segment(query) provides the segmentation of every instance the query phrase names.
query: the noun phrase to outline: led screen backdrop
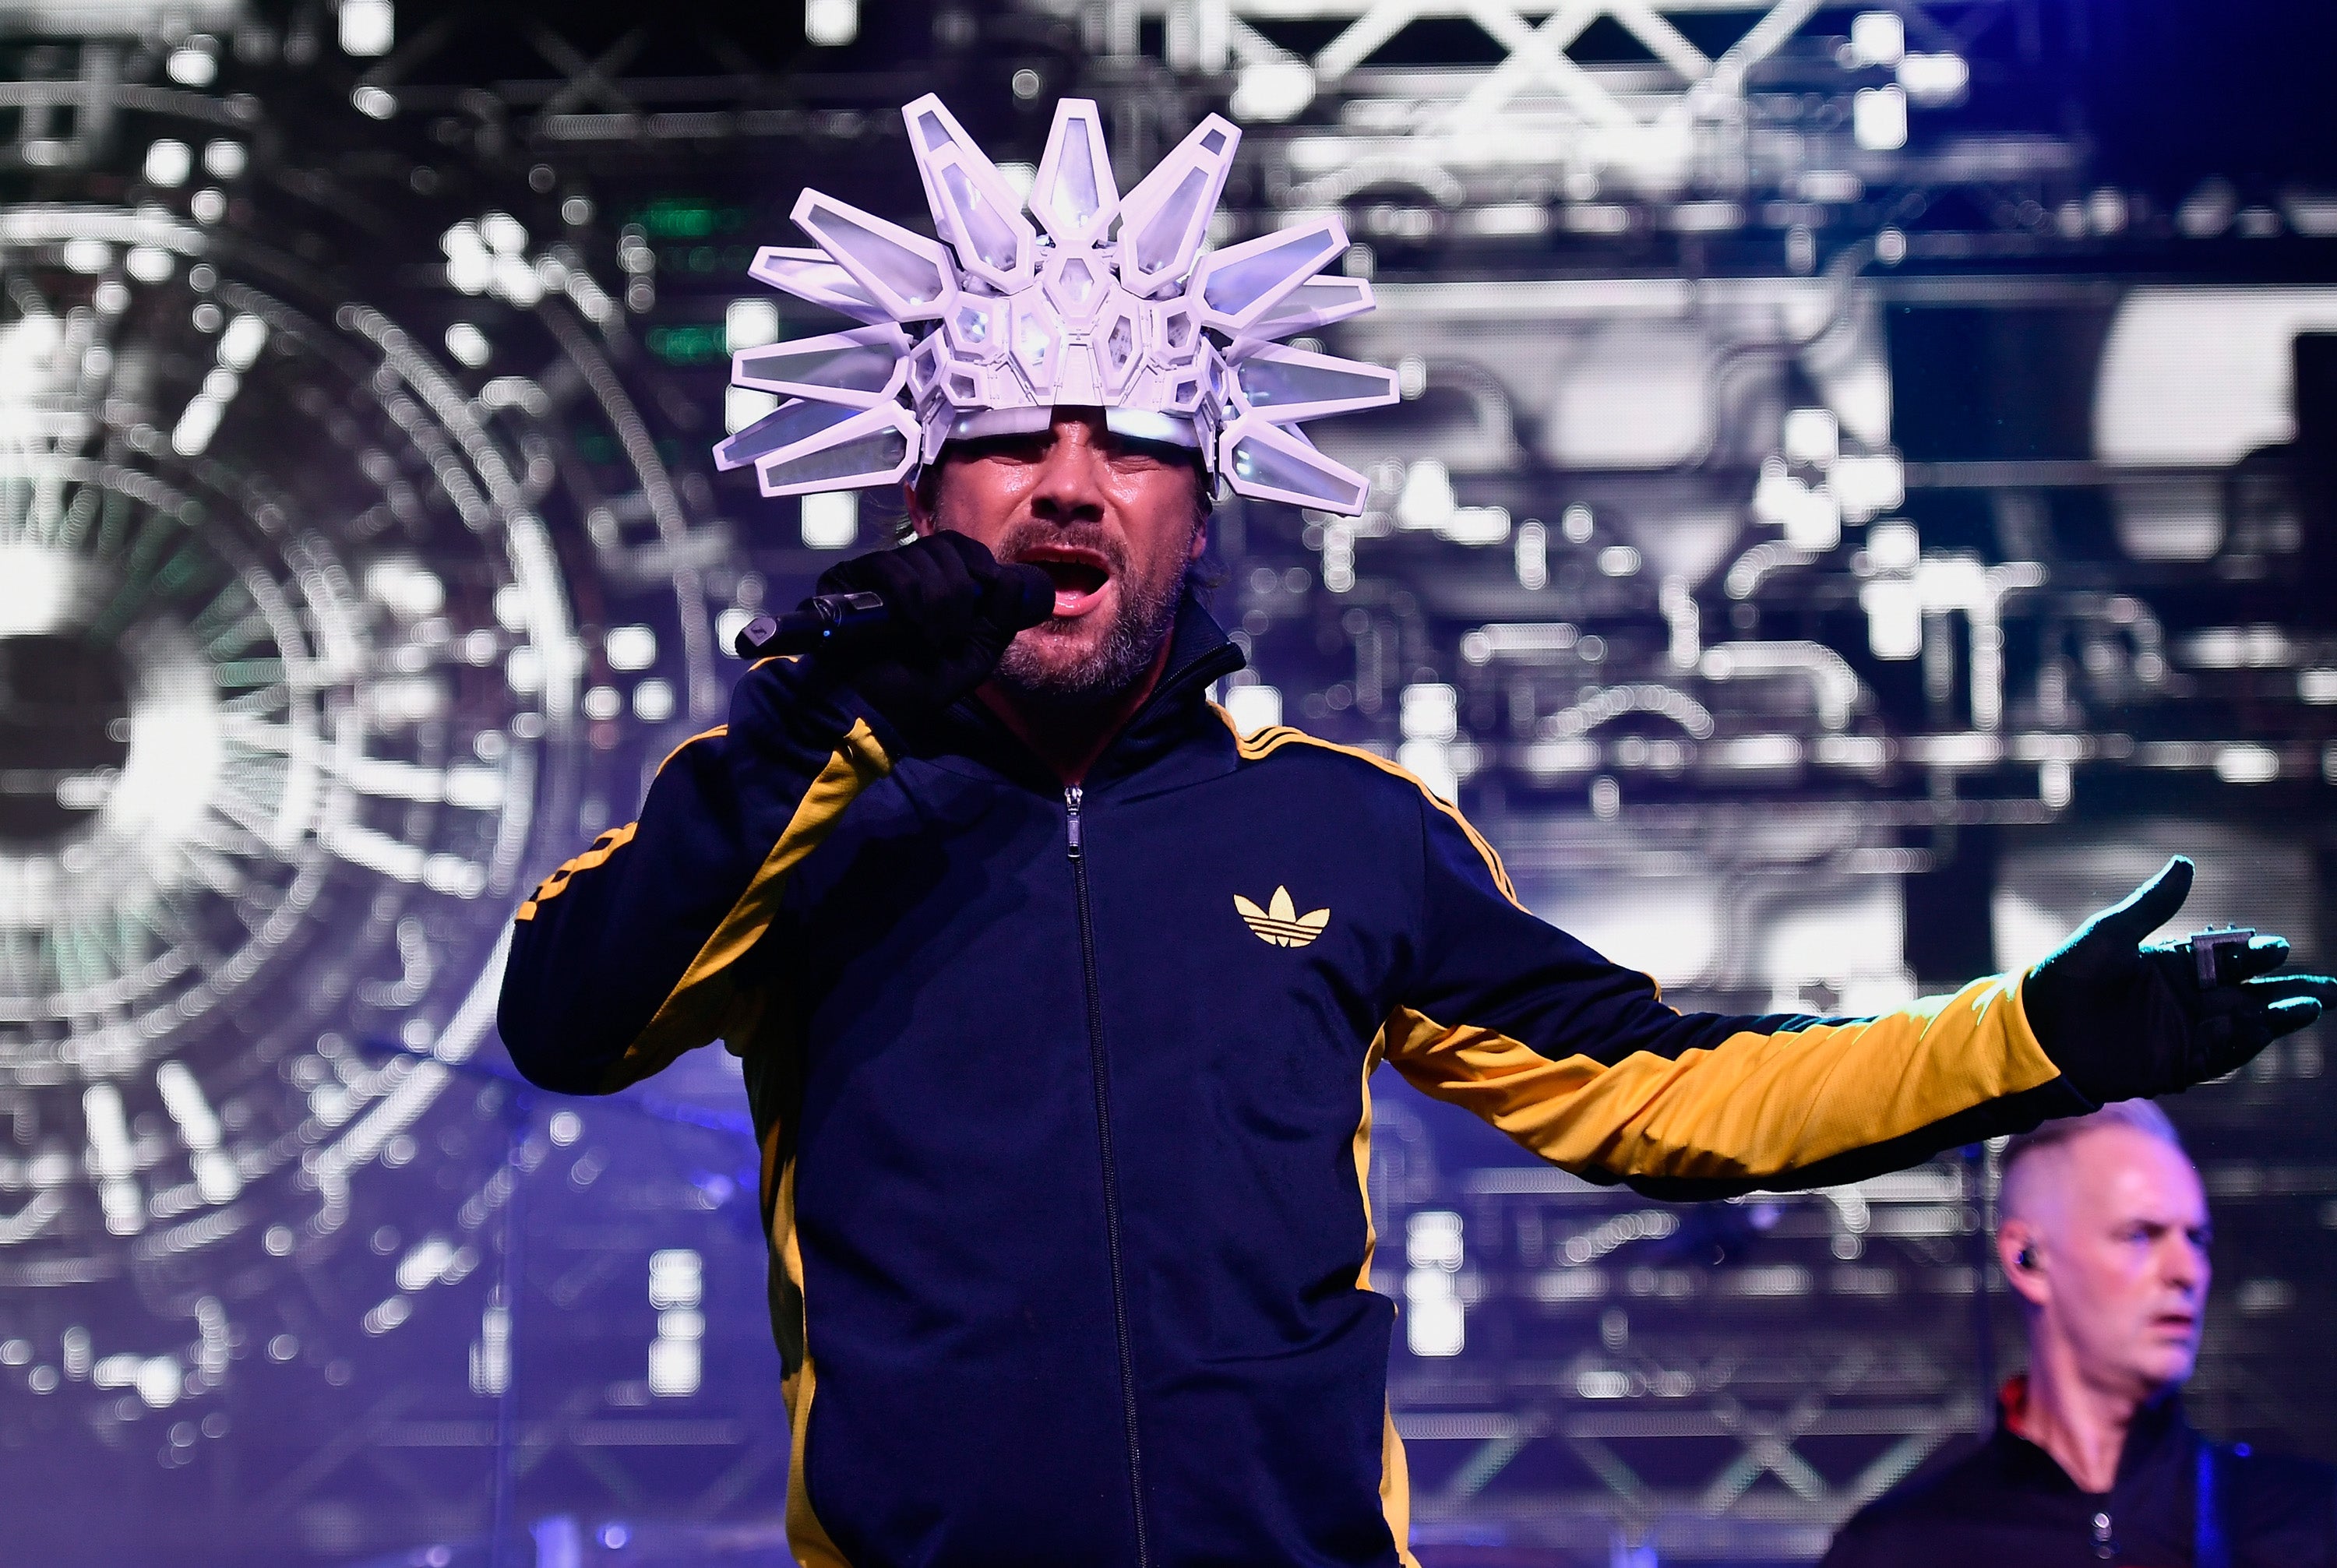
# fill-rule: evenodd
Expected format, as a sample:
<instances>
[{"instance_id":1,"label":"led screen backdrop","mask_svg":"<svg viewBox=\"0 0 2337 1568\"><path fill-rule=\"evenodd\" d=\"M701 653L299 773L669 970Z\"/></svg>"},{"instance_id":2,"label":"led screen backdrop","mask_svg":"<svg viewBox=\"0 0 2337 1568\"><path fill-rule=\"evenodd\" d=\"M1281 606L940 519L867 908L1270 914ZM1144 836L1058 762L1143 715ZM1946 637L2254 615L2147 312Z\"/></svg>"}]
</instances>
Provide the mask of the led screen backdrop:
<instances>
[{"instance_id":1,"label":"led screen backdrop","mask_svg":"<svg viewBox=\"0 0 2337 1568\"><path fill-rule=\"evenodd\" d=\"M190 6L0 5L0 1462L26 1560L59 1563L777 1563L787 1451L737 1065L716 1048L614 1102L558 1102L515 1084L491 1025L502 928L535 878L632 810L657 760L723 711L735 626L890 533L880 496L764 501L709 448L768 407L727 384L730 352L840 325L745 278L807 182L913 225L924 219L896 106L935 90L1015 177L1029 178L1059 93L1096 97L1131 172L1215 110L1246 128L1216 245L1335 210L1380 307L1312 345L1395 368L1403 401L1316 429L1372 485L1360 518L1229 498L1214 529L1214 607L1255 662L1219 695L1245 727L1287 721L1395 759L1469 810L1535 908L1697 1004L1855 1010L2036 956L2177 848L2205 863L2192 916L2273 925L2324 964L2337 685L2330 459L2337 378L2337 196L2292 8L2086 3L1433 5L1400 0L1076 0L974 5L819 1L763 15L214 0ZM1807 1562L1844 1514L1979 1424L2014 1329L1985 1256L1992 1151L1827 1193L1681 1209L1585 1186L1384 1082L1372 1169L1381 1288L1403 1304L1392 1381L1428 1562ZM2322 1040L2312 1032L2176 1104L2216 1200L2218 1287L2194 1406L2217 1431L2323 1455L2337 1385L2322 1343L2337 1191Z\"/></svg>"}]
</instances>

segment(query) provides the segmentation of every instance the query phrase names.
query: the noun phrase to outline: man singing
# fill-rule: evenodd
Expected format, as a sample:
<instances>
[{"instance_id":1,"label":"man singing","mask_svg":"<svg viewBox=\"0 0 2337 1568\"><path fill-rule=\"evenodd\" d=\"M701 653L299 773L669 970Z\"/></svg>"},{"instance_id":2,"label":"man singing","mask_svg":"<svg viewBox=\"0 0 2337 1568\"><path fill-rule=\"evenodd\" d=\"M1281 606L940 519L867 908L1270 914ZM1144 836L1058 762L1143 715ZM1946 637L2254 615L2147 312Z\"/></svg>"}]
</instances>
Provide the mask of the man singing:
<instances>
[{"instance_id":1,"label":"man singing","mask_svg":"<svg viewBox=\"0 0 2337 1568\"><path fill-rule=\"evenodd\" d=\"M1963 1568L1975 1563L2071 1568L2122 1563L2157 1568L2322 1568L2337 1563L2337 1476L2326 1466L2215 1444L2188 1426L2179 1396L2197 1356L2210 1279L2208 1209L2201 1181L2165 1113L2146 1101L2127 1101L2012 1140L2002 1170L1998 1256L2024 1309L2029 1371L2007 1383L1990 1442L1951 1466L1897 1488L1856 1515L1837 1538L1822 1568Z\"/></svg>"},{"instance_id":2,"label":"man singing","mask_svg":"<svg viewBox=\"0 0 2337 1568\"><path fill-rule=\"evenodd\" d=\"M789 398L718 451L775 495L904 480L914 541L836 567L820 588L882 596L886 633L754 666L737 686L729 720L668 758L639 816L554 873L518 911L499 1023L520 1070L548 1089L607 1093L717 1037L741 1058L761 1147L772 1302L794 1438L787 1530L806 1564L1407 1564L1405 1466L1384 1396L1393 1305L1370 1289L1369 1075L1383 1062L1574 1172L1673 1197L1840 1181L1918 1161L1942 1148L2218 1075L2315 1015L2337 983L2270 975L2287 949L2260 939L2223 985L2201 985L2188 956L2137 951L2188 889L2182 861L2040 966L1873 1019L1691 1014L1520 906L1497 856L1456 810L1384 760L1280 728L1238 736L1205 693L1243 661L1187 590L1216 487L1354 513L1364 481L1315 451L1295 422L1393 397L1388 373L1276 342L1370 307L1366 285L1319 272L1345 245L1331 219L1200 255L1237 132L1213 115L1125 197L1116 191L1093 104L1065 103L1025 207L936 100L904 112L944 246L808 191L795 215L824 249L762 251L756 275L862 325L738 356L738 378Z\"/></svg>"}]
</instances>

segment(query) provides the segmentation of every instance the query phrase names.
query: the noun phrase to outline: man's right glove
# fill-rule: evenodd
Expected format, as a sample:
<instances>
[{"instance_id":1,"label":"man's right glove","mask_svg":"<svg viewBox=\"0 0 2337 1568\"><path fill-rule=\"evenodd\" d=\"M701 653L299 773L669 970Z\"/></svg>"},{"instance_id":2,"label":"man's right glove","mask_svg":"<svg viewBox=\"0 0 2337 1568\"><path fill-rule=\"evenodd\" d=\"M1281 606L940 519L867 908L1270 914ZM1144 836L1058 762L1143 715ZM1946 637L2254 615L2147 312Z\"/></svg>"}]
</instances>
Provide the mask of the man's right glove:
<instances>
[{"instance_id":1,"label":"man's right glove","mask_svg":"<svg viewBox=\"0 0 2337 1568\"><path fill-rule=\"evenodd\" d=\"M1054 591L1051 580L1037 567L1000 564L983 544L963 534L940 530L895 548L876 551L839 564L816 580L817 594L874 593L885 602L887 622L884 637L826 648L812 656L815 665L853 688L913 751L924 747L942 712L988 678L1015 634L1051 615Z\"/></svg>"},{"instance_id":2,"label":"man's right glove","mask_svg":"<svg viewBox=\"0 0 2337 1568\"><path fill-rule=\"evenodd\" d=\"M2257 936L2233 956L2229 984L2201 985L2195 956L2186 944L2140 946L2144 937L2174 916L2188 896L2194 875L2193 862L2176 856L2157 876L2117 905L2097 915L2062 946L2029 974L2022 990L2024 1011L2041 1046L2078 1093L2097 1103L2178 1092L2239 1068L2274 1039L2313 1023L2337 996L2337 980L2310 975L2272 975L2289 957L2289 944L2276 936Z\"/></svg>"}]
</instances>

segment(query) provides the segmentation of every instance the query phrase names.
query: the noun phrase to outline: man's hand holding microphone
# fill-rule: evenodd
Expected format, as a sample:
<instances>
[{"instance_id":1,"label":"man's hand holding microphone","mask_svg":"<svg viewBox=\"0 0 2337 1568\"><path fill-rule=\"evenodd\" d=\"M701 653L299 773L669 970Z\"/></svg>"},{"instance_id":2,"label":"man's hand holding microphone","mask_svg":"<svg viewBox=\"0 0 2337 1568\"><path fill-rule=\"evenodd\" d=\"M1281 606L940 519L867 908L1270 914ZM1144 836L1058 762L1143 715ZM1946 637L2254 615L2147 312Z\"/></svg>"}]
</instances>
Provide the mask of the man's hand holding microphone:
<instances>
[{"instance_id":1,"label":"man's hand holding microphone","mask_svg":"<svg viewBox=\"0 0 2337 1568\"><path fill-rule=\"evenodd\" d=\"M753 621L739 636L738 652L744 657L804 651L830 676L849 687L914 750L924 743L942 713L987 679L1016 634L1051 617L1055 593L1052 579L1035 566L999 563L984 544L963 534L940 529L896 548L875 551L840 564L823 574L797 616Z\"/></svg>"}]
</instances>

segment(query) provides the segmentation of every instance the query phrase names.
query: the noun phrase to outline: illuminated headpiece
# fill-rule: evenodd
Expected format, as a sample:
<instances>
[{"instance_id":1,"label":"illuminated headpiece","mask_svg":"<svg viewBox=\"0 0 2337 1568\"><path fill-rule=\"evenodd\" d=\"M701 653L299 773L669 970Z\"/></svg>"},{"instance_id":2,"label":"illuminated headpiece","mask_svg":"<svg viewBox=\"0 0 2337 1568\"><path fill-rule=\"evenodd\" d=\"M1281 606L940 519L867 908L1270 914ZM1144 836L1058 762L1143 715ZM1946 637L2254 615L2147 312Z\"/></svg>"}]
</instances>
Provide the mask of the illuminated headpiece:
<instances>
[{"instance_id":1,"label":"illuminated headpiece","mask_svg":"<svg viewBox=\"0 0 2337 1568\"><path fill-rule=\"evenodd\" d=\"M903 110L941 244L816 191L804 191L791 215L819 248L759 250L749 272L766 284L865 323L855 328L736 353L733 383L786 399L715 448L719 467L755 466L762 493L772 496L897 483L952 440L1045 429L1055 406L1101 407L1115 433L1188 446L1237 493L1352 514L1362 511L1366 481L1320 453L1296 426L1306 419L1396 401L1392 371L1276 342L1370 309L1368 282L1319 272L1348 245L1340 221L1325 216L1205 255L1201 251L1240 132L1212 113L1125 197L1117 192L1096 104L1077 98L1061 102L1027 206L938 99L929 94Z\"/></svg>"}]
</instances>

